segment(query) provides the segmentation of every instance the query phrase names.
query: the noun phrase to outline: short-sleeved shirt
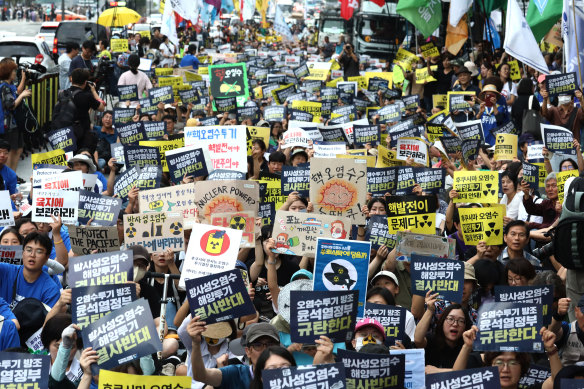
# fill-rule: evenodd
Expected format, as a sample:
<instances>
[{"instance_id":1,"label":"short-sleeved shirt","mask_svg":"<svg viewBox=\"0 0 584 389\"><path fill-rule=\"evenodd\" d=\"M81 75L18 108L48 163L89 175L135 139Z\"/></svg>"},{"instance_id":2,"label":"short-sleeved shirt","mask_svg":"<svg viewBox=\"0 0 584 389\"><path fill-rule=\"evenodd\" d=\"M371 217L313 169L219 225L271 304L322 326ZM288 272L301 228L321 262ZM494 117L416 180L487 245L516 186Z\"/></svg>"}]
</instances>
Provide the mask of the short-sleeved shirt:
<instances>
[{"instance_id":1,"label":"short-sleeved shirt","mask_svg":"<svg viewBox=\"0 0 584 389\"><path fill-rule=\"evenodd\" d=\"M19 336L18 331L14 322L0 316L0 320L4 320L0 324L1 327L0 332L0 352L9 348L20 347L20 340Z\"/></svg>"},{"instance_id":2,"label":"short-sleeved shirt","mask_svg":"<svg viewBox=\"0 0 584 389\"><path fill-rule=\"evenodd\" d=\"M16 192L17 180L17 176L16 174L12 169L5 165L3 165L0 169L0 175L2 178L4 182L4 187L8 190L10 194L15 194Z\"/></svg>"},{"instance_id":3,"label":"short-sleeved shirt","mask_svg":"<svg viewBox=\"0 0 584 389\"><path fill-rule=\"evenodd\" d=\"M82 56L78 54L78 56L72 59L70 64L69 67L69 71L68 75L70 76L74 70L78 68L87 69L91 72L92 74L94 70L94 66L92 61L91 60L84 60Z\"/></svg>"},{"instance_id":4,"label":"short-sleeved shirt","mask_svg":"<svg viewBox=\"0 0 584 389\"><path fill-rule=\"evenodd\" d=\"M60 296L60 289L53 280L47 273L42 272L35 282L30 283L25 280L23 273L23 265L15 265L0 263L0 297L4 299L7 303L11 304L13 300L13 287L16 282L16 300L20 301L26 298L34 298L38 300L52 308L56 303Z\"/></svg>"},{"instance_id":5,"label":"short-sleeved shirt","mask_svg":"<svg viewBox=\"0 0 584 389\"><path fill-rule=\"evenodd\" d=\"M247 365L241 365L230 365L223 367L219 369L222 374L222 378L221 385L215 388L221 389L244 388L248 388L250 385L252 377L251 367Z\"/></svg>"},{"instance_id":6,"label":"short-sleeved shirt","mask_svg":"<svg viewBox=\"0 0 584 389\"><path fill-rule=\"evenodd\" d=\"M76 107L76 114L74 120L80 122L83 129L90 130L90 121L89 110L92 109L96 110L100 106L100 102L95 99L93 95L88 89L80 91L73 96L73 102ZM69 89L73 92L80 89L80 88L73 86Z\"/></svg>"},{"instance_id":7,"label":"short-sleeved shirt","mask_svg":"<svg viewBox=\"0 0 584 389\"><path fill-rule=\"evenodd\" d=\"M180 66L181 67L187 67L192 66L193 70L197 70L200 64L200 63L196 56L195 56L191 54L186 54L181 61Z\"/></svg>"}]
</instances>

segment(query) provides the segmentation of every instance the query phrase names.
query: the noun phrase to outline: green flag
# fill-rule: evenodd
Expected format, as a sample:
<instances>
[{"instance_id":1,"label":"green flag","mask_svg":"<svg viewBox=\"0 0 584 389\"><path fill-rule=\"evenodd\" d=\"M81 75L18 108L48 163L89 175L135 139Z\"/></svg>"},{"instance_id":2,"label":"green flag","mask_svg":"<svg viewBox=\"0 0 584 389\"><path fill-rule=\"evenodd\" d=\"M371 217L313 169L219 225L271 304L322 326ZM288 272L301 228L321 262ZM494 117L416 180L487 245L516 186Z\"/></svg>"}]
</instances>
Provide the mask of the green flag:
<instances>
[{"instance_id":1,"label":"green flag","mask_svg":"<svg viewBox=\"0 0 584 389\"><path fill-rule=\"evenodd\" d=\"M526 20L531 29L536 40L539 43L542 39L550 30L553 26L561 18L563 4L562 0L530 0Z\"/></svg>"},{"instance_id":2,"label":"green flag","mask_svg":"<svg viewBox=\"0 0 584 389\"><path fill-rule=\"evenodd\" d=\"M430 36L439 26L442 20L442 15L441 0L399 0L396 10L398 14L402 16L410 22L426 37Z\"/></svg>"},{"instance_id":3,"label":"green flag","mask_svg":"<svg viewBox=\"0 0 584 389\"><path fill-rule=\"evenodd\" d=\"M507 6L507 0L478 0L476 3L481 11L486 14L489 15L493 10L500 9L506 10Z\"/></svg>"}]
</instances>

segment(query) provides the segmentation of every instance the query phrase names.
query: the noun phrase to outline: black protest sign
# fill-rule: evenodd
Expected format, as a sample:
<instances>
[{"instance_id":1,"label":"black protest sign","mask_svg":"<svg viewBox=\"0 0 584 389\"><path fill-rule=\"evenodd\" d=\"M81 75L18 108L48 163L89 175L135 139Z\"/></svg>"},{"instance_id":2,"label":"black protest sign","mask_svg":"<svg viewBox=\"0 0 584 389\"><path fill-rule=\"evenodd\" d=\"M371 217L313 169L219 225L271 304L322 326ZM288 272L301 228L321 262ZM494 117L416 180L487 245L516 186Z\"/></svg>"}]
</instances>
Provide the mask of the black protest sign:
<instances>
[{"instance_id":1,"label":"black protest sign","mask_svg":"<svg viewBox=\"0 0 584 389\"><path fill-rule=\"evenodd\" d=\"M151 104L155 106L162 102L162 103L167 104L172 104L174 101L174 96L172 86L168 85L169 86L163 86L149 89L148 91Z\"/></svg>"},{"instance_id":2,"label":"black protest sign","mask_svg":"<svg viewBox=\"0 0 584 389\"><path fill-rule=\"evenodd\" d=\"M138 121L140 122L131 122L124 125L119 125L116 129L118 133L119 140L123 145L127 145L138 144L139 141L146 140L148 139L144 128L144 122Z\"/></svg>"},{"instance_id":3,"label":"black protest sign","mask_svg":"<svg viewBox=\"0 0 584 389\"><path fill-rule=\"evenodd\" d=\"M479 351L499 351L543 353L543 346L539 332L543 322L542 307L538 304L491 302L486 302L481 305L478 312L477 325L479 329L478 336L474 342L473 349Z\"/></svg>"},{"instance_id":4,"label":"black protest sign","mask_svg":"<svg viewBox=\"0 0 584 389\"><path fill-rule=\"evenodd\" d=\"M197 278L186 280L186 291L192 317L199 316L201 320L209 324L226 321L255 313L255 308L249 296L246 285L242 277L242 272L238 269L228 271Z\"/></svg>"},{"instance_id":5,"label":"black protest sign","mask_svg":"<svg viewBox=\"0 0 584 389\"><path fill-rule=\"evenodd\" d=\"M573 146L573 132L562 127L553 125L541 124L542 139L543 139L545 147L551 152L563 154L576 155L576 152Z\"/></svg>"},{"instance_id":6,"label":"black protest sign","mask_svg":"<svg viewBox=\"0 0 584 389\"><path fill-rule=\"evenodd\" d=\"M408 195L412 193L413 188L416 184L415 179L414 167L408 166L401 166L396 168L396 181L395 187L394 194L399 196L400 195Z\"/></svg>"},{"instance_id":7,"label":"black protest sign","mask_svg":"<svg viewBox=\"0 0 584 389\"><path fill-rule=\"evenodd\" d=\"M309 70L307 65L305 64L307 63L303 63L303 64L294 69L293 70L294 76L298 79L305 77L308 75L309 75Z\"/></svg>"},{"instance_id":8,"label":"black protest sign","mask_svg":"<svg viewBox=\"0 0 584 389\"><path fill-rule=\"evenodd\" d=\"M324 101L334 101L336 102L339 98L339 92L337 88L333 88L327 87L326 88L322 88L320 91L321 100Z\"/></svg>"},{"instance_id":9,"label":"black protest sign","mask_svg":"<svg viewBox=\"0 0 584 389\"><path fill-rule=\"evenodd\" d=\"M400 389L405 388L404 384L405 376L405 355L369 354L360 352L337 349L337 359L341 360L345 367L345 374L347 378L347 388L391 388Z\"/></svg>"},{"instance_id":10,"label":"black protest sign","mask_svg":"<svg viewBox=\"0 0 584 389\"><path fill-rule=\"evenodd\" d=\"M92 255L79 256L71 257L69 261L69 269L68 280L69 286L73 288L84 286L122 284L133 279L133 252L129 250L115 252L91 254Z\"/></svg>"},{"instance_id":11,"label":"black protest sign","mask_svg":"<svg viewBox=\"0 0 584 389\"><path fill-rule=\"evenodd\" d=\"M121 209L122 199L110 197L82 189L79 193L79 209L78 220L81 225L86 225L90 219L92 220L91 225L98 226L115 226Z\"/></svg>"},{"instance_id":12,"label":"black protest sign","mask_svg":"<svg viewBox=\"0 0 584 389\"><path fill-rule=\"evenodd\" d=\"M114 108L113 113L114 124L115 126L124 124L132 121L133 116L136 114L136 110L133 108Z\"/></svg>"},{"instance_id":13,"label":"black protest sign","mask_svg":"<svg viewBox=\"0 0 584 389\"><path fill-rule=\"evenodd\" d=\"M543 366L534 364L530 364L529 368L526 374L522 376L518 384L518 389L527 389L534 386L536 384L543 383L547 378L551 376L550 366Z\"/></svg>"},{"instance_id":14,"label":"black protest sign","mask_svg":"<svg viewBox=\"0 0 584 389\"><path fill-rule=\"evenodd\" d=\"M71 250L77 255L88 255L94 251L101 252L109 252L118 251L120 244L116 226L82 226L69 225L67 226L69 233L71 245Z\"/></svg>"},{"instance_id":15,"label":"black protest sign","mask_svg":"<svg viewBox=\"0 0 584 389\"><path fill-rule=\"evenodd\" d=\"M426 375L426 389L432 389L455 388L464 389L474 389L479 387L483 389L500 389L501 387L499 377L499 369L494 366L489 367L470 369L440 373Z\"/></svg>"},{"instance_id":16,"label":"black protest sign","mask_svg":"<svg viewBox=\"0 0 584 389\"><path fill-rule=\"evenodd\" d=\"M124 146L124 158L126 167L129 168L136 166L143 167L147 165L160 165L161 161L160 154L158 148L154 147L140 146Z\"/></svg>"},{"instance_id":17,"label":"black protest sign","mask_svg":"<svg viewBox=\"0 0 584 389\"><path fill-rule=\"evenodd\" d=\"M92 365L92 371L95 376L99 369L111 369L120 365L157 352L162 350L162 344L159 338L148 302L143 298L130 303L90 324L81 331L84 346L93 348L99 356L97 366Z\"/></svg>"},{"instance_id":18,"label":"black protest sign","mask_svg":"<svg viewBox=\"0 0 584 389\"><path fill-rule=\"evenodd\" d=\"M47 134L47 138L54 150L62 149L66 152L73 152L77 150L76 138L73 131L73 127L66 127L61 129L53 130Z\"/></svg>"},{"instance_id":19,"label":"black protest sign","mask_svg":"<svg viewBox=\"0 0 584 389\"><path fill-rule=\"evenodd\" d=\"M384 245L390 249L394 249L396 242L396 238L395 234L389 234L389 229L387 219L387 217L383 215L374 215L370 217L368 222L367 227L365 234L365 241L370 241L373 249L377 249L381 246Z\"/></svg>"},{"instance_id":20,"label":"black protest sign","mask_svg":"<svg viewBox=\"0 0 584 389\"><path fill-rule=\"evenodd\" d=\"M300 196L308 198L310 186L310 164L303 164L300 166L296 167L285 165L282 167L281 182L281 194L287 196L292 192L298 192Z\"/></svg>"},{"instance_id":21,"label":"black protest sign","mask_svg":"<svg viewBox=\"0 0 584 389\"><path fill-rule=\"evenodd\" d=\"M142 122L147 139L155 139L162 138L166 133L166 122L162 121L150 121L146 122Z\"/></svg>"},{"instance_id":22,"label":"black protest sign","mask_svg":"<svg viewBox=\"0 0 584 389\"><path fill-rule=\"evenodd\" d=\"M556 96L562 94L572 94L578 87L577 76L575 72L566 73L551 75L547 75L545 79L546 90L550 96Z\"/></svg>"},{"instance_id":23,"label":"black protest sign","mask_svg":"<svg viewBox=\"0 0 584 389\"><path fill-rule=\"evenodd\" d=\"M158 112L157 102L155 105L150 99L151 98L142 98L144 99L139 99L140 111L141 114L146 114L150 115L155 114Z\"/></svg>"},{"instance_id":24,"label":"black protest sign","mask_svg":"<svg viewBox=\"0 0 584 389\"><path fill-rule=\"evenodd\" d=\"M271 123L274 122L281 122L285 119L286 115L286 107L284 106L268 106L264 108L263 113L263 119Z\"/></svg>"},{"instance_id":25,"label":"black protest sign","mask_svg":"<svg viewBox=\"0 0 584 389\"><path fill-rule=\"evenodd\" d=\"M232 97L228 98L214 99L214 103L217 112L228 113L228 112L235 111L237 107L237 102L236 97Z\"/></svg>"},{"instance_id":26,"label":"black protest sign","mask_svg":"<svg viewBox=\"0 0 584 389\"><path fill-rule=\"evenodd\" d=\"M378 78L373 78L369 79L368 87L368 91L376 92L379 90L383 90L388 88L388 85L389 81L384 79Z\"/></svg>"},{"instance_id":27,"label":"black protest sign","mask_svg":"<svg viewBox=\"0 0 584 389\"><path fill-rule=\"evenodd\" d=\"M445 186L446 174L446 169L440 168L432 168L417 167L413 168L414 174L414 180L416 184L420 185L424 193L432 193L436 194L441 192Z\"/></svg>"},{"instance_id":28,"label":"black protest sign","mask_svg":"<svg viewBox=\"0 0 584 389\"><path fill-rule=\"evenodd\" d=\"M207 181L214 181L237 180L245 180L246 174L242 172L232 170L222 169L216 169L207 176Z\"/></svg>"},{"instance_id":29,"label":"black protest sign","mask_svg":"<svg viewBox=\"0 0 584 389\"><path fill-rule=\"evenodd\" d=\"M348 123L352 121L350 116L348 115L340 115L342 116L337 116L333 118L329 121L329 124L334 125L343 124Z\"/></svg>"},{"instance_id":30,"label":"black protest sign","mask_svg":"<svg viewBox=\"0 0 584 389\"><path fill-rule=\"evenodd\" d=\"M0 379L0 388L12 389L29 388L36 389L49 387L49 379L51 363L51 359L50 355L33 355L24 353L10 352L2 352L0 355L0 365L2 372Z\"/></svg>"},{"instance_id":31,"label":"black protest sign","mask_svg":"<svg viewBox=\"0 0 584 389\"><path fill-rule=\"evenodd\" d=\"M136 186L141 190L148 189L154 189L160 187L161 180L162 176L162 166L148 165L139 170L139 175L136 182Z\"/></svg>"},{"instance_id":32,"label":"black protest sign","mask_svg":"<svg viewBox=\"0 0 584 389\"><path fill-rule=\"evenodd\" d=\"M120 101L138 101L139 99L138 93L138 89L137 85L119 85L117 86L118 92L118 96Z\"/></svg>"},{"instance_id":33,"label":"black protest sign","mask_svg":"<svg viewBox=\"0 0 584 389\"><path fill-rule=\"evenodd\" d=\"M260 119L260 109L256 106L252 106L250 107L240 107L236 108L236 118L238 122L242 122L247 119L251 120L253 124L256 124Z\"/></svg>"},{"instance_id":34,"label":"black protest sign","mask_svg":"<svg viewBox=\"0 0 584 389\"><path fill-rule=\"evenodd\" d=\"M313 120L314 115L308 112L306 112L301 110L288 108L288 113L290 116L290 120L293 120L307 122L312 122Z\"/></svg>"},{"instance_id":35,"label":"black protest sign","mask_svg":"<svg viewBox=\"0 0 584 389\"><path fill-rule=\"evenodd\" d=\"M313 343L323 335L328 336L334 343L352 340L356 321L359 294L359 290L338 290L336 291L290 291L290 334L292 342L299 343Z\"/></svg>"},{"instance_id":36,"label":"black protest sign","mask_svg":"<svg viewBox=\"0 0 584 389\"><path fill-rule=\"evenodd\" d=\"M113 311L119 309L136 300L136 285L132 283L126 284L98 285L83 287L77 287L72 289L71 307L73 324L74 322L82 329Z\"/></svg>"},{"instance_id":37,"label":"black protest sign","mask_svg":"<svg viewBox=\"0 0 584 389\"><path fill-rule=\"evenodd\" d=\"M22 254L23 250L22 246L0 245L0 263L7 263L15 265L20 265L22 260Z\"/></svg>"},{"instance_id":38,"label":"black protest sign","mask_svg":"<svg viewBox=\"0 0 584 389\"><path fill-rule=\"evenodd\" d=\"M402 342L406 335L405 330L406 313L407 309L402 307L380 304L366 302L365 305L364 317L377 320L384 328L386 338L385 343L388 346L393 346L396 340Z\"/></svg>"},{"instance_id":39,"label":"black protest sign","mask_svg":"<svg viewBox=\"0 0 584 389\"><path fill-rule=\"evenodd\" d=\"M523 176L522 179L528 183L531 189L536 190L539 188L539 174L540 166L531 163L523 162L522 165Z\"/></svg>"},{"instance_id":40,"label":"black protest sign","mask_svg":"<svg viewBox=\"0 0 584 389\"><path fill-rule=\"evenodd\" d=\"M274 203L260 203L258 213L258 218L261 218L262 222L262 227L265 226L271 226L274 224L274 220L276 212L275 205Z\"/></svg>"},{"instance_id":41,"label":"black protest sign","mask_svg":"<svg viewBox=\"0 0 584 389\"><path fill-rule=\"evenodd\" d=\"M473 92L449 92L447 96L448 102L448 106L449 112L462 111L471 109L471 104L470 100L466 100L470 97L467 96L473 96L476 94Z\"/></svg>"},{"instance_id":42,"label":"black protest sign","mask_svg":"<svg viewBox=\"0 0 584 389\"><path fill-rule=\"evenodd\" d=\"M272 91L277 89L281 86L279 84L275 83L270 83L261 86L262 90L262 95L266 98L270 97L272 95Z\"/></svg>"},{"instance_id":43,"label":"black protest sign","mask_svg":"<svg viewBox=\"0 0 584 389\"><path fill-rule=\"evenodd\" d=\"M421 138L424 133L425 129L423 125L416 125L412 124L408 126L401 126L397 124L393 126L388 129L389 136L391 137L390 142L390 147L397 147L397 143L399 139L415 137L416 138Z\"/></svg>"},{"instance_id":44,"label":"black protest sign","mask_svg":"<svg viewBox=\"0 0 584 389\"><path fill-rule=\"evenodd\" d=\"M502 125L490 130L491 133L495 138L497 134L517 134L517 130L515 124L511 120L506 123Z\"/></svg>"},{"instance_id":45,"label":"black protest sign","mask_svg":"<svg viewBox=\"0 0 584 389\"><path fill-rule=\"evenodd\" d=\"M543 319L543 325L546 326L551 324L552 314L552 305L554 301L553 285L531 286L507 286L495 285L495 302L515 302L533 304L537 304L542 307Z\"/></svg>"},{"instance_id":46,"label":"black protest sign","mask_svg":"<svg viewBox=\"0 0 584 389\"><path fill-rule=\"evenodd\" d=\"M445 134L439 138L445 150L447 155L455 154L462 151L462 140L457 136L449 134Z\"/></svg>"},{"instance_id":47,"label":"black protest sign","mask_svg":"<svg viewBox=\"0 0 584 389\"><path fill-rule=\"evenodd\" d=\"M399 121L401 120L401 109L399 104L389 104L377 110L376 115L380 115L379 116L378 122L382 124Z\"/></svg>"},{"instance_id":48,"label":"black protest sign","mask_svg":"<svg viewBox=\"0 0 584 389\"><path fill-rule=\"evenodd\" d=\"M180 90L179 89L178 94L183 105L187 105L191 103L194 105L200 104L201 100L200 94L199 93L197 89L189 89L187 90Z\"/></svg>"},{"instance_id":49,"label":"black protest sign","mask_svg":"<svg viewBox=\"0 0 584 389\"><path fill-rule=\"evenodd\" d=\"M367 193L371 193L373 197L380 197L385 196L386 193L391 193L395 190L396 182L397 167L383 167L381 168L367 168Z\"/></svg>"},{"instance_id":50,"label":"black protest sign","mask_svg":"<svg viewBox=\"0 0 584 389\"><path fill-rule=\"evenodd\" d=\"M293 366L286 368L268 369L262 370L262 375L263 389L279 389L283 388L292 389L304 389L309 387L318 388L327 388L342 389L346 387L345 366L341 363L336 363L332 364L307 365L299 366Z\"/></svg>"},{"instance_id":51,"label":"black protest sign","mask_svg":"<svg viewBox=\"0 0 584 389\"><path fill-rule=\"evenodd\" d=\"M464 163L467 165L471 162L476 160L479 154L480 147L482 143L480 139L466 139L462 141L461 149Z\"/></svg>"},{"instance_id":52,"label":"black protest sign","mask_svg":"<svg viewBox=\"0 0 584 389\"><path fill-rule=\"evenodd\" d=\"M267 78L267 82L269 83L284 84L286 81L286 76L283 74L268 74Z\"/></svg>"},{"instance_id":53,"label":"black protest sign","mask_svg":"<svg viewBox=\"0 0 584 389\"><path fill-rule=\"evenodd\" d=\"M114 194L118 195L118 197L124 200L127 199L129 191L135 186L140 174L140 169L137 165L124 172L118 176L114 184Z\"/></svg>"},{"instance_id":54,"label":"black protest sign","mask_svg":"<svg viewBox=\"0 0 584 389\"><path fill-rule=\"evenodd\" d=\"M219 121L217 117L211 116L213 117L208 117L200 119L199 120L200 125L203 126L207 126L218 125L219 123Z\"/></svg>"},{"instance_id":55,"label":"black protest sign","mask_svg":"<svg viewBox=\"0 0 584 389\"><path fill-rule=\"evenodd\" d=\"M461 123L456 123L456 128L460 137L462 140L475 139L479 139L484 143L484 137L482 124L482 120L472 120L474 121L469 121Z\"/></svg>"},{"instance_id":56,"label":"black protest sign","mask_svg":"<svg viewBox=\"0 0 584 389\"><path fill-rule=\"evenodd\" d=\"M367 100L355 98L353 100L353 104L354 104L357 111L365 113L366 110L369 105L369 101Z\"/></svg>"},{"instance_id":57,"label":"black protest sign","mask_svg":"<svg viewBox=\"0 0 584 389\"><path fill-rule=\"evenodd\" d=\"M284 87L276 89L272 91L272 95L274 96L274 99L277 104L282 104L286 101L288 97L296 93L296 88L294 84L291 84Z\"/></svg>"},{"instance_id":58,"label":"black protest sign","mask_svg":"<svg viewBox=\"0 0 584 389\"><path fill-rule=\"evenodd\" d=\"M208 175L208 170L203 150L199 148L180 148L166 152L166 160L169 171L170 178L172 182L178 185L182 180L184 176L200 177Z\"/></svg>"},{"instance_id":59,"label":"black protest sign","mask_svg":"<svg viewBox=\"0 0 584 389\"><path fill-rule=\"evenodd\" d=\"M419 97L416 93L416 95L404 96L402 99L403 102L406 110L412 110L416 111L419 106Z\"/></svg>"},{"instance_id":60,"label":"black protest sign","mask_svg":"<svg viewBox=\"0 0 584 389\"><path fill-rule=\"evenodd\" d=\"M324 141L329 142L348 142L343 126L341 125L336 125L334 126L324 126L319 129Z\"/></svg>"},{"instance_id":61,"label":"black protest sign","mask_svg":"<svg viewBox=\"0 0 584 389\"><path fill-rule=\"evenodd\" d=\"M465 266L463 262L458 260L412 254L410 268L412 284L412 294L421 296L425 296L429 289L433 293L438 293L438 299L452 302L461 303L463 294Z\"/></svg>"},{"instance_id":62,"label":"black protest sign","mask_svg":"<svg viewBox=\"0 0 584 389\"><path fill-rule=\"evenodd\" d=\"M210 93L215 99L219 99L235 97L247 97L249 92L248 91L246 63L235 63L233 64L225 64L217 66L209 66L210 86Z\"/></svg>"}]
</instances>

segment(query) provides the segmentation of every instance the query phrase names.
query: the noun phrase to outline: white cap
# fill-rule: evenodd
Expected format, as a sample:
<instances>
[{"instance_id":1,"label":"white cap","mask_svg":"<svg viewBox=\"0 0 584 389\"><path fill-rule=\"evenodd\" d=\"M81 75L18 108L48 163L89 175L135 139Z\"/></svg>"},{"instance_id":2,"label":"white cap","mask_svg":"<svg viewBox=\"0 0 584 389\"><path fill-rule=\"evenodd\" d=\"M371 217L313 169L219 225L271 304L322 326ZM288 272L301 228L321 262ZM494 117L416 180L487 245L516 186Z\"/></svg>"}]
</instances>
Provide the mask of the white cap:
<instances>
[{"instance_id":1,"label":"white cap","mask_svg":"<svg viewBox=\"0 0 584 389\"><path fill-rule=\"evenodd\" d=\"M399 288L399 283L397 278L395 274L391 271L383 270L376 274L370 281L371 285L374 285L375 281L379 278L382 277L386 277L390 278Z\"/></svg>"}]
</instances>

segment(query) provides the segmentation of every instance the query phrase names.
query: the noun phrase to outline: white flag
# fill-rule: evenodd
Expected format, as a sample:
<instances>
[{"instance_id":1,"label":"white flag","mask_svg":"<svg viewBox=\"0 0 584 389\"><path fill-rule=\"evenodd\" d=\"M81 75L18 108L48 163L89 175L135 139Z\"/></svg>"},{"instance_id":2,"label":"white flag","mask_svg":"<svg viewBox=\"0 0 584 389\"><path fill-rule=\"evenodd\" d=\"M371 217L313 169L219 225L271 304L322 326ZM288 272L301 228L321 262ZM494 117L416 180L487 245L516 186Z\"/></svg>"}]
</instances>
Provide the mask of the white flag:
<instances>
[{"instance_id":1,"label":"white flag","mask_svg":"<svg viewBox=\"0 0 584 389\"><path fill-rule=\"evenodd\" d=\"M199 4L197 1L189 0L168 0L165 5L172 5L172 9L183 18L190 21L194 24L196 24L198 19L199 13Z\"/></svg>"},{"instance_id":2,"label":"white flag","mask_svg":"<svg viewBox=\"0 0 584 389\"><path fill-rule=\"evenodd\" d=\"M179 43L179 40L177 35L175 18L173 10L170 1L165 4L164 12L162 20L160 33L163 35L166 35L173 44L178 47Z\"/></svg>"},{"instance_id":3,"label":"white flag","mask_svg":"<svg viewBox=\"0 0 584 389\"><path fill-rule=\"evenodd\" d=\"M562 21L562 37L564 41L564 61L566 68L566 72L576 72L579 81L579 85L582 85L582 80L580 79L581 69L584 64L584 38L582 38L582 33L584 30L584 7L581 1L575 1L573 8L572 5L572 0L564 0L563 4ZM576 40L576 33L581 37L578 42ZM576 12L574 17L574 8ZM576 23L574 25L574 18Z\"/></svg>"},{"instance_id":4,"label":"white flag","mask_svg":"<svg viewBox=\"0 0 584 389\"><path fill-rule=\"evenodd\" d=\"M529 66L545 74L549 74L549 70L533 34L520 8L515 0L508 0L508 4L506 18L506 29L505 34L504 49L507 53Z\"/></svg>"},{"instance_id":5,"label":"white flag","mask_svg":"<svg viewBox=\"0 0 584 389\"><path fill-rule=\"evenodd\" d=\"M242 12L242 16L244 21L252 20L255 12L256 6L256 1L254 0L243 0L243 3L242 8L240 12Z\"/></svg>"},{"instance_id":6,"label":"white flag","mask_svg":"<svg viewBox=\"0 0 584 389\"><path fill-rule=\"evenodd\" d=\"M289 27L286 23L283 15L280 8L276 4L276 10L274 20L274 24L273 26L275 31L281 35L284 40L289 41L293 41L294 39L293 35Z\"/></svg>"},{"instance_id":7,"label":"white flag","mask_svg":"<svg viewBox=\"0 0 584 389\"><path fill-rule=\"evenodd\" d=\"M457 27L458 24L461 18L467 13L469 9L472 5L472 0L451 0L450 4L449 13L449 22L452 27Z\"/></svg>"}]
</instances>

